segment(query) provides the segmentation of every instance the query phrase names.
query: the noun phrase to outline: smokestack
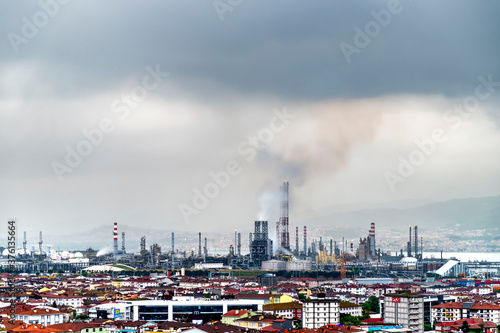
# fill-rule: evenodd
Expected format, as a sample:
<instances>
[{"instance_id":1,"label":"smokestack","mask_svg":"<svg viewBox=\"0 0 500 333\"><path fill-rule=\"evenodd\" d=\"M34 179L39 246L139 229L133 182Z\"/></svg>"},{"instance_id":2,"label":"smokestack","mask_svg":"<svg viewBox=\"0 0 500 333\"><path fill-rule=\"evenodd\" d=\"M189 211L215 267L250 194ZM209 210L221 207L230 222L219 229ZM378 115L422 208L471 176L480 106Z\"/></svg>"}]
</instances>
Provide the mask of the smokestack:
<instances>
[{"instance_id":1,"label":"smokestack","mask_svg":"<svg viewBox=\"0 0 500 333\"><path fill-rule=\"evenodd\" d=\"M421 256L421 260L423 260L423 237L421 237L421 245L420 250Z\"/></svg>"},{"instance_id":2,"label":"smokestack","mask_svg":"<svg viewBox=\"0 0 500 333\"><path fill-rule=\"evenodd\" d=\"M125 232L122 232L122 253L124 254L126 253L125 242Z\"/></svg>"},{"instance_id":3,"label":"smokestack","mask_svg":"<svg viewBox=\"0 0 500 333\"><path fill-rule=\"evenodd\" d=\"M27 253L27 246L26 235L26 231L24 231L24 236L23 247L24 253L22 254L26 255Z\"/></svg>"},{"instance_id":4,"label":"smokestack","mask_svg":"<svg viewBox=\"0 0 500 333\"><path fill-rule=\"evenodd\" d=\"M307 251L307 228L308 227L304 226L304 241L303 239L304 243L304 256L307 256L308 252Z\"/></svg>"},{"instance_id":5,"label":"smokestack","mask_svg":"<svg viewBox=\"0 0 500 333\"><path fill-rule=\"evenodd\" d=\"M237 231L235 228L234 235L234 249L237 249Z\"/></svg>"},{"instance_id":6,"label":"smokestack","mask_svg":"<svg viewBox=\"0 0 500 333\"><path fill-rule=\"evenodd\" d=\"M202 239L201 232L199 232L199 242L198 257L201 257L202 255Z\"/></svg>"},{"instance_id":7,"label":"smokestack","mask_svg":"<svg viewBox=\"0 0 500 333\"><path fill-rule=\"evenodd\" d=\"M237 251L237 254L239 258L241 255L241 233L238 233Z\"/></svg>"},{"instance_id":8,"label":"smokestack","mask_svg":"<svg viewBox=\"0 0 500 333\"><path fill-rule=\"evenodd\" d=\"M281 214L280 219L278 224L279 228L280 235L278 239L280 243L280 246L288 250L290 249L289 234L289 185L288 181L284 181L282 186L280 187L281 193L281 202L280 206L281 210Z\"/></svg>"},{"instance_id":9,"label":"smokestack","mask_svg":"<svg viewBox=\"0 0 500 333\"><path fill-rule=\"evenodd\" d=\"M298 256L300 254L299 245L299 227L296 227L296 255Z\"/></svg>"},{"instance_id":10,"label":"smokestack","mask_svg":"<svg viewBox=\"0 0 500 333\"><path fill-rule=\"evenodd\" d=\"M173 255L175 253L174 242L175 238L174 236L174 232L172 232L171 237L171 250Z\"/></svg>"},{"instance_id":11,"label":"smokestack","mask_svg":"<svg viewBox=\"0 0 500 333\"><path fill-rule=\"evenodd\" d=\"M42 254L42 247L43 243L42 236L42 231L40 231L40 235L39 246L39 252L41 256Z\"/></svg>"},{"instance_id":12,"label":"smokestack","mask_svg":"<svg viewBox=\"0 0 500 333\"><path fill-rule=\"evenodd\" d=\"M204 241L204 252L205 260L208 255L207 239L205 236Z\"/></svg>"},{"instance_id":13,"label":"smokestack","mask_svg":"<svg viewBox=\"0 0 500 333\"><path fill-rule=\"evenodd\" d=\"M113 252L115 259L118 253L118 235L117 226L117 222L114 222L114 226L113 233L114 239L113 237L114 243Z\"/></svg>"},{"instance_id":14,"label":"smokestack","mask_svg":"<svg viewBox=\"0 0 500 333\"><path fill-rule=\"evenodd\" d=\"M375 250L376 246L375 245L375 224L376 223L372 222L369 234L370 246L369 251L369 255L373 257L376 255Z\"/></svg>"},{"instance_id":15,"label":"smokestack","mask_svg":"<svg viewBox=\"0 0 500 333\"><path fill-rule=\"evenodd\" d=\"M414 228L414 244L415 250L414 252L415 258L418 258L418 230L416 225Z\"/></svg>"},{"instance_id":16,"label":"smokestack","mask_svg":"<svg viewBox=\"0 0 500 333\"><path fill-rule=\"evenodd\" d=\"M411 257L412 255L412 229L410 224L409 231L409 237L408 248L407 253L408 251L408 257Z\"/></svg>"},{"instance_id":17,"label":"smokestack","mask_svg":"<svg viewBox=\"0 0 500 333\"><path fill-rule=\"evenodd\" d=\"M253 235L250 231L249 236L249 252L251 256L252 250Z\"/></svg>"}]
</instances>

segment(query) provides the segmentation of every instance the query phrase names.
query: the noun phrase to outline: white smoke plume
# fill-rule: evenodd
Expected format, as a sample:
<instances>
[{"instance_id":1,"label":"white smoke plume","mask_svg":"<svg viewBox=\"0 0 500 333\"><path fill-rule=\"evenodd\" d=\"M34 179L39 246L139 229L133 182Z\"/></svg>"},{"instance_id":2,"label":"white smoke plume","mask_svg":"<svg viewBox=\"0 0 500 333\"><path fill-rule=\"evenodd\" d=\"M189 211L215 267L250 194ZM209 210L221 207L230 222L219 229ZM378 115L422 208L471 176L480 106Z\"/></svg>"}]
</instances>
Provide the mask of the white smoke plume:
<instances>
[{"instance_id":1,"label":"white smoke plume","mask_svg":"<svg viewBox=\"0 0 500 333\"><path fill-rule=\"evenodd\" d=\"M99 250L96 255L97 257L112 253L113 249L111 247L107 246L106 247L99 249Z\"/></svg>"}]
</instances>

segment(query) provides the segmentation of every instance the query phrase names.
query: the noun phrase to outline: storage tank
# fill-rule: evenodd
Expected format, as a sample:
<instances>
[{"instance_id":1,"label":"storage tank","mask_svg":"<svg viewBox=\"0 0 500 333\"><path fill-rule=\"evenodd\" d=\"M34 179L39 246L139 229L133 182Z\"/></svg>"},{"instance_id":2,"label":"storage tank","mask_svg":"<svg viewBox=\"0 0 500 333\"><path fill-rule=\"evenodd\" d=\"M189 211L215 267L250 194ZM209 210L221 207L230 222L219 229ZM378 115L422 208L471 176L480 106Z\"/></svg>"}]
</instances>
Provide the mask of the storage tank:
<instances>
[{"instance_id":1,"label":"storage tank","mask_svg":"<svg viewBox=\"0 0 500 333\"><path fill-rule=\"evenodd\" d=\"M263 261L261 266L262 270L278 271L287 269L286 268L286 262L277 260L270 260L266 261Z\"/></svg>"},{"instance_id":2,"label":"storage tank","mask_svg":"<svg viewBox=\"0 0 500 333\"><path fill-rule=\"evenodd\" d=\"M307 260L292 260L287 262L286 263L286 270L289 271L304 271L311 270L312 268L312 262Z\"/></svg>"}]
</instances>

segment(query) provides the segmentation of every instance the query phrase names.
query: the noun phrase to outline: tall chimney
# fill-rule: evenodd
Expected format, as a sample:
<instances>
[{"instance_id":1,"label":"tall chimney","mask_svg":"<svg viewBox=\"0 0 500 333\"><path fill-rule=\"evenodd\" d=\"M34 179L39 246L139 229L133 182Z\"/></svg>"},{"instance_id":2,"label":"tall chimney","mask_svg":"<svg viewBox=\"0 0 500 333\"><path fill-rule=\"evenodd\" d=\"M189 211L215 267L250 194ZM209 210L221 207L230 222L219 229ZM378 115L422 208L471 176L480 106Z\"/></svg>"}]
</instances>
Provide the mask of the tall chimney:
<instances>
[{"instance_id":1,"label":"tall chimney","mask_svg":"<svg viewBox=\"0 0 500 333\"><path fill-rule=\"evenodd\" d=\"M238 233L238 238L237 249L237 253L238 257L241 257L241 233Z\"/></svg>"},{"instance_id":2,"label":"tall chimney","mask_svg":"<svg viewBox=\"0 0 500 333\"><path fill-rule=\"evenodd\" d=\"M296 239L295 254L297 257L300 253L299 248L299 229L300 228L296 227Z\"/></svg>"},{"instance_id":3,"label":"tall chimney","mask_svg":"<svg viewBox=\"0 0 500 333\"><path fill-rule=\"evenodd\" d=\"M42 254L42 247L43 243L42 236L42 231L40 231L39 237L40 235L39 244L39 252L41 256Z\"/></svg>"},{"instance_id":4,"label":"tall chimney","mask_svg":"<svg viewBox=\"0 0 500 333\"><path fill-rule=\"evenodd\" d=\"M122 253L124 254L126 253L125 242L125 232L122 232Z\"/></svg>"},{"instance_id":5,"label":"tall chimney","mask_svg":"<svg viewBox=\"0 0 500 333\"><path fill-rule=\"evenodd\" d=\"M375 242L375 224L376 223L372 222L369 234L370 246L369 251L369 255L372 257L376 256L375 255L375 247L376 249Z\"/></svg>"},{"instance_id":6,"label":"tall chimney","mask_svg":"<svg viewBox=\"0 0 500 333\"><path fill-rule=\"evenodd\" d=\"M409 231L409 239L407 253L409 258L410 257L412 256L412 229L410 224Z\"/></svg>"},{"instance_id":7,"label":"tall chimney","mask_svg":"<svg viewBox=\"0 0 500 333\"><path fill-rule=\"evenodd\" d=\"M279 228L278 232L281 233L278 239L280 242L279 246L286 249L290 250L289 233L289 181L284 181L281 187L281 202L280 206L281 210L281 214L279 222Z\"/></svg>"},{"instance_id":8,"label":"tall chimney","mask_svg":"<svg viewBox=\"0 0 500 333\"><path fill-rule=\"evenodd\" d=\"M303 243L304 247L304 256L307 256L308 255L307 242L307 228L308 227L304 226L304 245Z\"/></svg>"},{"instance_id":9,"label":"tall chimney","mask_svg":"<svg viewBox=\"0 0 500 333\"><path fill-rule=\"evenodd\" d=\"M114 235L114 246L113 251L115 259L118 254L118 235L117 226L117 222L114 222L113 237Z\"/></svg>"},{"instance_id":10,"label":"tall chimney","mask_svg":"<svg viewBox=\"0 0 500 333\"><path fill-rule=\"evenodd\" d=\"M199 232L199 242L198 257L202 257L202 239L201 232Z\"/></svg>"},{"instance_id":11,"label":"tall chimney","mask_svg":"<svg viewBox=\"0 0 500 333\"><path fill-rule=\"evenodd\" d=\"M175 249L174 244L175 239L174 232L172 232L171 237L171 248L172 254L175 253Z\"/></svg>"},{"instance_id":12,"label":"tall chimney","mask_svg":"<svg viewBox=\"0 0 500 333\"><path fill-rule=\"evenodd\" d=\"M420 257L423 262L424 257L423 256L423 237L421 237L420 240Z\"/></svg>"},{"instance_id":13,"label":"tall chimney","mask_svg":"<svg viewBox=\"0 0 500 333\"><path fill-rule=\"evenodd\" d=\"M416 225L414 228L414 246L415 250L414 252L415 258L418 258L418 230Z\"/></svg>"},{"instance_id":14,"label":"tall chimney","mask_svg":"<svg viewBox=\"0 0 500 333\"><path fill-rule=\"evenodd\" d=\"M251 256L252 253L252 245L253 239L253 235L250 231L249 236L249 252Z\"/></svg>"},{"instance_id":15,"label":"tall chimney","mask_svg":"<svg viewBox=\"0 0 500 333\"><path fill-rule=\"evenodd\" d=\"M237 229L235 229L234 234L234 248L236 251L237 247Z\"/></svg>"}]
</instances>

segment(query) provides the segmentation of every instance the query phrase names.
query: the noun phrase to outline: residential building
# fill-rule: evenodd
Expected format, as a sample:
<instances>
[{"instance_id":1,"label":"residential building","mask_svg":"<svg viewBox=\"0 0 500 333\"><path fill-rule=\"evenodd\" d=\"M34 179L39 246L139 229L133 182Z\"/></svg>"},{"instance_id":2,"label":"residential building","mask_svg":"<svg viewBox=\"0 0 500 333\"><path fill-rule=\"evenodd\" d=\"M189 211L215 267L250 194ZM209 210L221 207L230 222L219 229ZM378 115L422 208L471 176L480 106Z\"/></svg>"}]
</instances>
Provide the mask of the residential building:
<instances>
[{"instance_id":1,"label":"residential building","mask_svg":"<svg viewBox=\"0 0 500 333\"><path fill-rule=\"evenodd\" d=\"M362 316L362 306L349 302L344 301L340 301L339 304L339 311L340 313L349 315L354 316Z\"/></svg>"},{"instance_id":2,"label":"residential building","mask_svg":"<svg viewBox=\"0 0 500 333\"><path fill-rule=\"evenodd\" d=\"M221 317L221 321L223 324L230 325L235 325L233 321L257 314L253 312L245 310L232 310L223 314Z\"/></svg>"},{"instance_id":3,"label":"residential building","mask_svg":"<svg viewBox=\"0 0 500 333\"><path fill-rule=\"evenodd\" d=\"M36 307L31 309L21 309L16 312L15 316L15 320L19 320L29 325L41 325L45 326L50 325L62 323L64 322L64 314L56 309L49 307Z\"/></svg>"},{"instance_id":4,"label":"residential building","mask_svg":"<svg viewBox=\"0 0 500 333\"><path fill-rule=\"evenodd\" d=\"M319 298L317 299L308 299L303 302L303 328L314 329L324 326L328 324L339 324L340 320L339 301L332 299Z\"/></svg>"},{"instance_id":5,"label":"residential building","mask_svg":"<svg viewBox=\"0 0 500 333\"><path fill-rule=\"evenodd\" d=\"M263 309L264 313L267 313L275 315L280 316L287 319L292 319L296 318L302 320L303 305L298 302L288 302L286 303L264 304Z\"/></svg>"},{"instance_id":6,"label":"residential building","mask_svg":"<svg viewBox=\"0 0 500 333\"><path fill-rule=\"evenodd\" d=\"M403 326L405 328L409 328L415 333L420 333L424 331L424 316L423 295L411 293L407 290L399 290L394 293L388 294L385 295L384 304L384 322Z\"/></svg>"}]
</instances>

